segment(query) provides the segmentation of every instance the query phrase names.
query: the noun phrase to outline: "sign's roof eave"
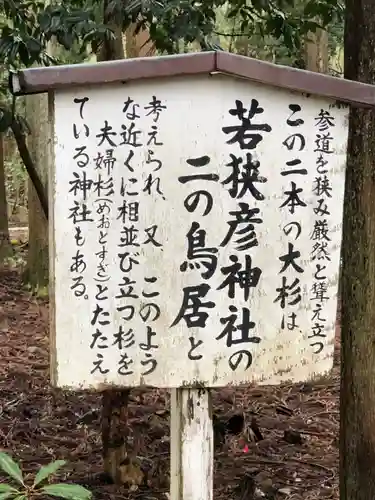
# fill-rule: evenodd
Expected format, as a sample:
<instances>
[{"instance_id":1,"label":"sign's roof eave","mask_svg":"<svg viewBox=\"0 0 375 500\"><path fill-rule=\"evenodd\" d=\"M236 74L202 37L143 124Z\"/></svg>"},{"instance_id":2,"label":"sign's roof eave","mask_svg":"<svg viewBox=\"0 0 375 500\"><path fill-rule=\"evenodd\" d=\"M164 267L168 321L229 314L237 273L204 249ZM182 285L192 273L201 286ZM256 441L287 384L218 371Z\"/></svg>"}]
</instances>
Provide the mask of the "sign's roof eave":
<instances>
[{"instance_id":1,"label":"sign's roof eave","mask_svg":"<svg viewBox=\"0 0 375 500\"><path fill-rule=\"evenodd\" d=\"M145 79L198 75L221 73L255 82L305 94L319 96L358 106L367 107L375 107L375 86L309 71L274 64L243 56L221 51L164 56L137 58L103 62L33 68L18 71L10 74L9 83L11 92L15 95L21 95L53 91L73 87L126 82Z\"/></svg>"}]
</instances>

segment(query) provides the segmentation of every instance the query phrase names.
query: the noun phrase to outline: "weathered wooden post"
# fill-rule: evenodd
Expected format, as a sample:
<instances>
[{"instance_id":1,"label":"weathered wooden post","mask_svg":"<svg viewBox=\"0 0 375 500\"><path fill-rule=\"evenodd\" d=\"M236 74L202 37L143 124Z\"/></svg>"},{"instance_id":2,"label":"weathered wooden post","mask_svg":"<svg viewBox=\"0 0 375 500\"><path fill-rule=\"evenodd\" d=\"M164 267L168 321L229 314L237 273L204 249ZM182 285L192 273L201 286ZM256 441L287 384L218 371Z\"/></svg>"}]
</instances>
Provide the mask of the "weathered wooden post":
<instances>
[{"instance_id":1,"label":"weathered wooden post","mask_svg":"<svg viewBox=\"0 0 375 500\"><path fill-rule=\"evenodd\" d=\"M50 177L52 321L52 381L58 387L102 390L108 387L152 386L172 389L171 450L171 500L213 500L213 441L210 388L243 383L276 384L285 381L306 381L328 372L332 367L348 125L348 104L372 106L375 98L374 87L218 52L26 70L12 76L13 93L50 92L53 98L54 165Z\"/></svg>"}]
</instances>

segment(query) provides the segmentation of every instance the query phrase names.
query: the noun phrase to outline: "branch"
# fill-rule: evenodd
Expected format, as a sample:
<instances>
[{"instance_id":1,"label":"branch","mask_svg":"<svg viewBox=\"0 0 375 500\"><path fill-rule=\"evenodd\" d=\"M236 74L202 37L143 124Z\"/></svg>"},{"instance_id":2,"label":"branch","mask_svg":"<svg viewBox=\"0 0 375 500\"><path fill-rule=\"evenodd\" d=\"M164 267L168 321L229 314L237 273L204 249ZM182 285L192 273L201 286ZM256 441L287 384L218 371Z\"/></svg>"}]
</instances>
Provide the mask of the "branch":
<instances>
[{"instance_id":1,"label":"branch","mask_svg":"<svg viewBox=\"0 0 375 500\"><path fill-rule=\"evenodd\" d=\"M24 164L27 172L30 178L35 189L38 197L45 216L48 221L48 198L40 178L38 174L33 161L29 152L24 135L19 124L14 120L12 121L11 127L14 137L16 141L19 153Z\"/></svg>"}]
</instances>

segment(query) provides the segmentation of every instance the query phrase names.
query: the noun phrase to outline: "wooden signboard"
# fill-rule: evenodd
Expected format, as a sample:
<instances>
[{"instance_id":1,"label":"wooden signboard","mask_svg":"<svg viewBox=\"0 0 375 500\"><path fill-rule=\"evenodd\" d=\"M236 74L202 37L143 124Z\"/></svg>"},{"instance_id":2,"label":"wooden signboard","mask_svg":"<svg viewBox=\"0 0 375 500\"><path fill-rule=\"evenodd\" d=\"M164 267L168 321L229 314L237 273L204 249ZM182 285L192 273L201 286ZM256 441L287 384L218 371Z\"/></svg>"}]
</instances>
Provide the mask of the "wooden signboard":
<instances>
[{"instance_id":1,"label":"wooden signboard","mask_svg":"<svg viewBox=\"0 0 375 500\"><path fill-rule=\"evenodd\" d=\"M51 254L53 366L53 382L58 387L101 390L112 387L154 386L173 389L172 428L172 500L212 500L212 435L209 388L243 383L276 384L287 381L305 381L326 373L332 368L335 328L348 126L349 103L368 104L368 86L276 66L226 54L206 54L24 71L14 81L14 92L51 91L53 106L53 145L54 165L50 177Z\"/></svg>"}]
</instances>

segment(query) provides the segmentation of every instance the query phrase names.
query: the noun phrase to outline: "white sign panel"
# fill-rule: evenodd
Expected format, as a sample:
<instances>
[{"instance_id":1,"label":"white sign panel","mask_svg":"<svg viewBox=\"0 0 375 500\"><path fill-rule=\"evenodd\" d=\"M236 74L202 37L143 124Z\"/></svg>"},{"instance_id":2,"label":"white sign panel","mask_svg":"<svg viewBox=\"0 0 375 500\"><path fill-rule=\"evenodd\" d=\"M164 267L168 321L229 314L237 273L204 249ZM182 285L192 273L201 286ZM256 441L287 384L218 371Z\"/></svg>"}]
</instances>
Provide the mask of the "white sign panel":
<instances>
[{"instance_id":1,"label":"white sign panel","mask_svg":"<svg viewBox=\"0 0 375 500\"><path fill-rule=\"evenodd\" d=\"M303 381L330 370L333 356L349 109L337 106L331 101L254 84L222 75L166 79L73 89L55 93L55 168L51 180L53 210L53 246L55 354L55 382L58 386L101 389L107 385L177 387L193 385L216 386L244 383L276 384L286 380Z\"/></svg>"}]
</instances>

